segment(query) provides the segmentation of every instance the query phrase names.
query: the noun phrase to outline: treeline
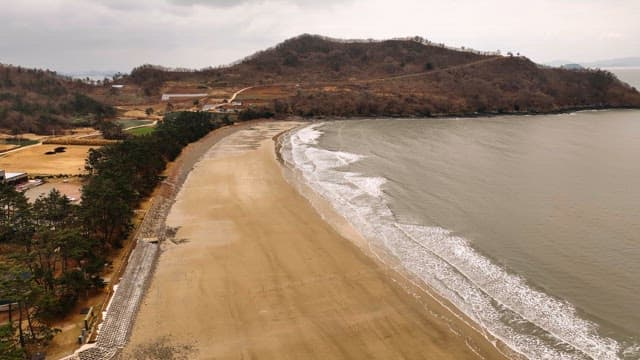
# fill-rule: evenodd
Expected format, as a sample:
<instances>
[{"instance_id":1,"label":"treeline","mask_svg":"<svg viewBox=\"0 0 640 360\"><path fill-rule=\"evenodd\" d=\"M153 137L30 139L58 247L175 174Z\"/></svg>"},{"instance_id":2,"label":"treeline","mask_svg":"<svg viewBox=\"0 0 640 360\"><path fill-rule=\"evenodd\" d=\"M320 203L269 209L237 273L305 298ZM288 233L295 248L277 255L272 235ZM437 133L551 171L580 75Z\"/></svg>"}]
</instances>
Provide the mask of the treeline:
<instances>
[{"instance_id":1,"label":"treeline","mask_svg":"<svg viewBox=\"0 0 640 360\"><path fill-rule=\"evenodd\" d=\"M83 188L81 205L72 205L64 195L54 191L30 204L22 193L7 185L0 184L0 303L12 306L9 322L0 326L0 353L3 359L23 359L38 346L49 341L57 331L51 327L52 322L69 313L82 294L100 289L103 285L101 275L109 253L120 248L132 229L133 210L150 194L161 179L160 175L168 162L174 160L186 145L202 137L212 130L228 123L228 119L218 119L212 113L177 113L168 115L152 134L133 138L91 151L85 163L90 176Z\"/></svg>"}]
</instances>

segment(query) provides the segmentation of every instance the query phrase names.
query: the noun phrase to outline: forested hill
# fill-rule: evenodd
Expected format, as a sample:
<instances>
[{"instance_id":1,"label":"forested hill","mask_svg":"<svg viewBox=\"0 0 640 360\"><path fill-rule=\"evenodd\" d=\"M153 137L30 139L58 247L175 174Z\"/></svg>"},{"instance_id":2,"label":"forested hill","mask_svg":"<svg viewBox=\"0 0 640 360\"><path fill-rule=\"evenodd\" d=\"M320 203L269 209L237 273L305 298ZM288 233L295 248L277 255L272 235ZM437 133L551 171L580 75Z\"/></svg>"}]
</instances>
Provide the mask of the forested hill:
<instances>
[{"instance_id":1,"label":"forested hill","mask_svg":"<svg viewBox=\"0 0 640 360\"><path fill-rule=\"evenodd\" d=\"M190 71L184 70L171 70L150 66L143 66L136 69L124 80L144 89L144 93L156 96L167 82L199 84L198 89L237 88L248 86L276 86L283 90L272 103L275 112L307 116L324 115L352 116L437 115L457 114L540 113L587 108L640 107L640 92L621 82L611 73L599 70L570 70L541 66L518 54L483 53L466 49L453 49L440 44L433 44L419 37L381 41L344 41L312 35L301 35L248 57L231 66Z\"/></svg>"},{"instance_id":2,"label":"forested hill","mask_svg":"<svg viewBox=\"0 0 640 360\"><path fill-rule=\"evenodd\" d=\"M0 64L0 130L14 132L52 133L51 131L82 125L91 125L97 120L115 115L115 109L109 105L105 105L86 95L91 86L80 81L60 76L53 72L45 70L30 69L14 66Z\"/></svg>"},{"instance_id":3,"label":"forested hill","mask_svg":"<svg viewBox=\"0 0 640 360\"><path fill-rule=\"evenodd\" d=\"M302 35L283 42L275 47L250 56L223 72L225 76L248 82L252 76L258 76L265 81L321 81L358 79L362 80L417 73L456 66L496 57L497 54L466 51L457 51L447 48L442 44L432 44L421 38L404 39L380 41L345 41L310 35Z\"/></svg>"},{"instance_id":4,"label":"forested hill","mask_svg":"<svg viewBox=\"0 0 640 360\"><path fill-rule=\"evenodd\" d=\"M464 64L496 56L497 54L450 50L442 44L427 44L425 39L419 38L380 41L358 40L350 41L305 34L285 41L272 48L258 52L226 67L197 70L179 69L173 70L159 66L145 65L135 68L127 78L130 82L142 85L158 85L166 81L206 80L217 84L254 85L258 82L263 84L293 81L335 81L353 79L368 79L421 72Z\"/></svg>"}]
</instances>

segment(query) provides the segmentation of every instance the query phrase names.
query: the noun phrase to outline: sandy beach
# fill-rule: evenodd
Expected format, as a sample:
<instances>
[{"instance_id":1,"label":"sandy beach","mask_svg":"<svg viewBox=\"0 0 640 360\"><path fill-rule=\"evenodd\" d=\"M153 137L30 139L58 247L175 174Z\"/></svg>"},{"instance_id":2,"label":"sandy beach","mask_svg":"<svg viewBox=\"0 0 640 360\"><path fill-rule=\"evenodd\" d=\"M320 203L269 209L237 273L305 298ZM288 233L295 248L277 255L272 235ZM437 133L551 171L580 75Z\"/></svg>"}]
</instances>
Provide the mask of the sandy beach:
<instances>
[{"instance_id":1,"label":"sandy beach","mask_svg":"<svg viewBox=\"0 0 640 360\"><path fill-rule=\"evenodd\" d=\"M436 302L366 255L357 245L357 239L348 239L325 222L307 199L301 195L286 181L275 154L274 136L299 124L288 122L264 122L235 132L213 146L191 172L180 191L167 219L167 225L177 228L175 238L164 242L155 274L138 315L129 344L125 350L125 358L140 358L159 351L192 359L496 359L504 358L482 336Z\"/></svg>"}]
</instances>

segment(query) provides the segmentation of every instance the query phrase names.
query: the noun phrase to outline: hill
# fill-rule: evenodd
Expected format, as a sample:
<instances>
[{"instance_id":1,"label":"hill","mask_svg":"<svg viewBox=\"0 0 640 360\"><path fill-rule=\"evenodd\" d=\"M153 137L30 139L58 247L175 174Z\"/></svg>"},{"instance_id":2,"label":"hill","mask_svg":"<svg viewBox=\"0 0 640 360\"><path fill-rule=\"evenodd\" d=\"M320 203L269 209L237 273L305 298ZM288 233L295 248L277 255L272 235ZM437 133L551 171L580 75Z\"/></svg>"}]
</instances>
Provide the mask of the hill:
<instances>
[{"instance_id":1,"label":"hill","mask_svg":"<svg viewBox=\"0 0 640 360\"><path fill-rule=\"evenodd\" d=\"M45 134L75 126L91 125L97 120L115 115L115 109L110 106L103 104L86 95L91 90L91 86L78 80L74 81L47 70L28 69L20 67L0 64L0 130L17 133L26 132Z\"/></svg>"},{"instance_id":2,"label":"hill","mask_svg":"<svg viewBox=\"0 0 640 360\"><path fill-rule=\"evenodd\" d=\"M524 57L449 48L441 44L435 44L418 37L381 41L345 41L310 35L302 35L248 57L228 67L197 70L171 70L147 65L135 69L122 80L145 91L147 101L169 88L189 89L213 92L219 89L255 87L241 95L244 102L270 107L278 113L307 116L328 115L351 116L392 116L506 113L542 113L587 108L628 107L640 107L640 93L619 81L613 74L601 70L561 69L540 66Z\"/></svg>"}]
</instances>

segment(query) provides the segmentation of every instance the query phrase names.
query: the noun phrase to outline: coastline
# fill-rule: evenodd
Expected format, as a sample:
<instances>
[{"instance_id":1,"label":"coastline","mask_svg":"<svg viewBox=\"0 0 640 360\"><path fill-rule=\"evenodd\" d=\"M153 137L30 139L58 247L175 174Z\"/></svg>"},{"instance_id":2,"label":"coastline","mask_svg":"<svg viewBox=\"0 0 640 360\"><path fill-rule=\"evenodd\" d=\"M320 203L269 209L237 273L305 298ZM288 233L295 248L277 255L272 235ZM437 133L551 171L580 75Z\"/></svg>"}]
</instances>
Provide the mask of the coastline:
<instances>
[{"instance_id":1,"label":"coastline","mask_svg":"<svg viewBox=\"0 0 640 360\"><path fill-rule=\"evenodd\" d=\"M446 323L449 330L461 337L466 337L465 344L481 358L490 359L527 359L524 355L518 353L499 339L487 332L482 326L471 319L447 299L439 294L421 279L407 270L392 257L388 253L387 249L372 249L373 244L368 240L343 216L334 209L331 203L307 184L302 174L287 163L281 154L282 142L288 134L309 124L306 124L287 131L274 138L276 142L276 155L286 181L293 187L310 203L320 217L326 222L344 238L348 240L375 262L377 266L384 268L389 279L420 303L431 315ZM487 344L490 348L488 354L480 351L486 351Z\"/></svg>"},{"instance_id":2,"label":"coastline","mask_svg":"<svg viewBox=\"0 0 640 360\"><path fill-rule=\"evenodd\" d=\"M421 289L380 264L363 252L364 240L346 225L336 227L329 209L319 209L316 203L300 194L285 177L286 168L277 162L273 137L297 124L289 122L264 122L251 127L245 133L227 136L211 148L193 168L178 195L166 223L177 229L174 239L162 243L162 253L124 355L133 358L161 342L168 351L188 353L188 358L233 358L247 356L262 358L423 358L427 355L445 359L505 359L484 336Z\"/></svg>"},{"instance_id":3,"label":"coastline","mask_svg":"<svg viewBox=\"0 0 640 360\"><path fill-rule=\"evenodd\" d=\"M553 115L562 115L582 112L603 111L640 110L640 107L632 106L606 106L594 106L572 107L546 111L526 111L484 112L462 113L433 113L429 115L395 114L375 114L364 116L348 116L320 115L309 118L302 118L308 121L328 121L328 119L335 120L353 120L376 119L445 119L463 119L486 118L491 118L507 116L521 117Z\"/></svg>"}]
</instances>

